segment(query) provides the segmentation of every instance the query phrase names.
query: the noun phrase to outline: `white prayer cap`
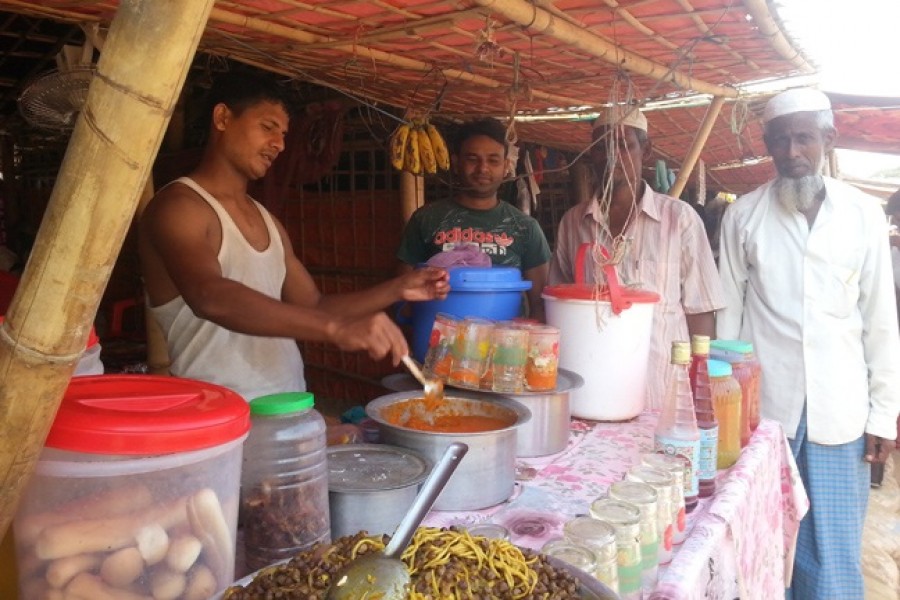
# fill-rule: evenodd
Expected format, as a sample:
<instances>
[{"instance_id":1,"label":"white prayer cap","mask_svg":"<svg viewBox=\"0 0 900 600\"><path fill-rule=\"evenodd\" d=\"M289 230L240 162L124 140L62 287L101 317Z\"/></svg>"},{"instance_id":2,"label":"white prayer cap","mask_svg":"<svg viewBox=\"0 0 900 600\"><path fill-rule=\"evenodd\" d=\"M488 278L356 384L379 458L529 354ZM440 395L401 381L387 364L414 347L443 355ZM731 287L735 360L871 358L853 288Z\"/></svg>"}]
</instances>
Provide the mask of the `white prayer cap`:
<instances>
[{"instance_id":1,"label":"white prayer cap","mask_svg":"<svg viewBox=\"0 0 900 600\"><path fill-rule=\"evenodd\" d=\"M827 95L820 91L810 88L794 88L781 93L771 98L765 106L762 122L766 123L778 117L799 112L812 112L830 110L832 106Z\"/></svg>"},{"instance_id":2,"label":"white prayer cap","mask_svg":"<svg viewBox=\"0 0 900 600\"><path fill-rule=\"evenodd\" d=\"M648 131L648 123L646 118L637 106L618 105L614 105L599 115L593 123L592 128L604 127L615 125L627 125L646 132Z\"/></svg>"}]
</instances>

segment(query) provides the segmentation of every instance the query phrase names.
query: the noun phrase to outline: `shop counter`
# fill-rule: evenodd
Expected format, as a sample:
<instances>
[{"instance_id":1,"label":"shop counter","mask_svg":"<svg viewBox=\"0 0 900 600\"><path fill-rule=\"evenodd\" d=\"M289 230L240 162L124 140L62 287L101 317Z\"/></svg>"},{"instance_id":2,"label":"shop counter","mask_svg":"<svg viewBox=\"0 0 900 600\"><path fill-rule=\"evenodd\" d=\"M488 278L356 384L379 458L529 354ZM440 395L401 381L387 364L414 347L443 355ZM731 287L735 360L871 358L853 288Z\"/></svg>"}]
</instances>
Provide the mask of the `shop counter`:
<instances>
[{"instance_id":1,"label":"shop counter","mask_svg":"<svg viewBox=\"0 0 900 600\"><path fill-rule=\"evenodd\" d=\"M658 597L675 599L757 597L781 597L790 575L798 526L810 506L780 423L764 419L734 466L718 473L716 495L702 500L688 518L688 538L676 548L672 562L659 570ZM589 514L590 502L606 493L610 483L621 480L628 469L639 462L639 453L651 450L657 413L645 413L626 423L604 423L573 419L567 449L550 456L517 460L517 480L513 496L503 504L476 511L461 512L431 511L423 524L438 527L492 522L508 528L512 543L537 550L547 541L562 536L563 525L574 516Z\"/></svg>"}]
</instances>

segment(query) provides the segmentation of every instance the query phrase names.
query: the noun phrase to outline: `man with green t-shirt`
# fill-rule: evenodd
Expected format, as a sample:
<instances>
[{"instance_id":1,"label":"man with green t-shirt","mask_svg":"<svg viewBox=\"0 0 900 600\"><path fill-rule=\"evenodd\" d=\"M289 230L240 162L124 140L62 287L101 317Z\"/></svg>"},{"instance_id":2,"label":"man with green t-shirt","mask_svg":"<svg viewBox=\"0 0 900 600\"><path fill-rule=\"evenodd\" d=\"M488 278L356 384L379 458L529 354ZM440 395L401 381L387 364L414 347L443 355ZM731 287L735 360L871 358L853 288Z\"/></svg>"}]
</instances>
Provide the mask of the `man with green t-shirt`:
<instances>
[{"instance_id":1,"label":"man with green t-shirt","mask_svg":"<svg viewBox=\"0 0 900 600\"><path fill-rule=\"evenodd\" d=\"M406 227L397 255L407 270L458 244L473 244L490 257L493 265L520 268L524 278L533 283L527 294L530 318L544 321L544 310L541 294L546 282L551 254L548 243L537 221L508 203L498 199L497 192L504 180L507 154L506 128L496 119L484 119L462 124L452 147L451 157L453 169L460 185L454 199L431 202L415 212Z\"/></svg>"}]
</instances>

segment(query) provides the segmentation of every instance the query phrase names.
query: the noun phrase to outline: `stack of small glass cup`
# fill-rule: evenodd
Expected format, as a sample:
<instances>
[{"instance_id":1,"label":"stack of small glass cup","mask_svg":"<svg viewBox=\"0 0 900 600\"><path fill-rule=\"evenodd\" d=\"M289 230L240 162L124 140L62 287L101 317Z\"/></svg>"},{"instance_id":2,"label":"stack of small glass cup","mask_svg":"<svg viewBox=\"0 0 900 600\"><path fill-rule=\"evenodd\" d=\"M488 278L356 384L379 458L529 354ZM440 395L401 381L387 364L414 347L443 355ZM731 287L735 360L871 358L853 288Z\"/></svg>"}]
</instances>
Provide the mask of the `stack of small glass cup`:
<instances>
[{"instance_id":1,"label":"stack of small glass cup","mask_svg":"<svg viewBox=\"0 0 900 600\"><path fill-rule=\"evenodd\" d=\"M641 454L641 464L634 466L627 472L623 481L612 484L607 495L596 499L590 506L590 516L576 517L564 525L564 539L550 541L541 549L544 553L561 559L595 576L625 600L641 600L648 597L657 584L658 566L671 562L673 546L682 543L685 537L685 508L683 484L685 465L683 459L656 453Z\"/></svg>"},{"instance_id":2,"label":"stack of small glass cup","mask_svg":"<svg viewBox=\"0 0 900 600\"><path fill-rule=\"evenodd\" d=\"M473 389L485 389L503 393L519 393L525 391L551 391L556 388L559 341L559 330L554 327L528 321L495 321L473 317L460 319L445 313L438 313L435 318L424 363L426 375L444 380L454 386Z\"/></svg>"}]
</instances>

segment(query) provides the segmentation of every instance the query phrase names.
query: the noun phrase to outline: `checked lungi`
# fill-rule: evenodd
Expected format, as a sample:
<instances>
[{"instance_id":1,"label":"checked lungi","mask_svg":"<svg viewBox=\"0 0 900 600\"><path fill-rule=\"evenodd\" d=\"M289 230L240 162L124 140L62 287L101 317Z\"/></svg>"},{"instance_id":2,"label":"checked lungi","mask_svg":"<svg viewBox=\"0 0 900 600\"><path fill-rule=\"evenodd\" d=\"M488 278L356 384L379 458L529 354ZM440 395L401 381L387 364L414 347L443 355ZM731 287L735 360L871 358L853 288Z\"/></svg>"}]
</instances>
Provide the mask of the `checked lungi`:
<instances>
[{"instance_id":1,"label":"checked lungi","mask_svg":"<svg viewBox=\"0 0 900 600\"><path fill-rule=\"evenodd\" d=\"M810 501L810 509L801 522L798 535L792 585L786 592L787 600L864 600L864 589L861 562L861 541L870 484L870 465L864 461L865 436L849 443L838 445L822 445L809 442L807 438L806 410L805 406L795 438L789 441L802 480Z\"/></svg>"}]
</instances>

